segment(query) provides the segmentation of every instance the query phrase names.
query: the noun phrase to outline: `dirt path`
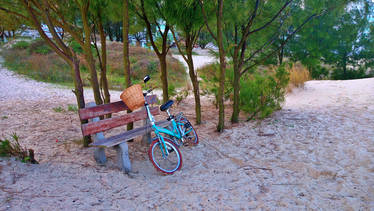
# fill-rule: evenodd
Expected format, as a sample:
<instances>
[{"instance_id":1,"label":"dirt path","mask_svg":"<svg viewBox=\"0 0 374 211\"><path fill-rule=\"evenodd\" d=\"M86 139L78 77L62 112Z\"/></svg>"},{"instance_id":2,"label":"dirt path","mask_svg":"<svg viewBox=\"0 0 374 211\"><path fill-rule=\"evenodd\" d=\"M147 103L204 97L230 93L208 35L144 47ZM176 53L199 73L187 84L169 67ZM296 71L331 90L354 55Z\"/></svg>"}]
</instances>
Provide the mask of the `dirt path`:
<instances>
[{"instance_id":1,"label":"dirt path","mask_svg":"<svg viewBox=\"0 0 374 211\"><path fill-rule=\"evenodd\" d=\"M135 173L131 178L119 171L115 164L115 152L109 149L108 156L109 162L107 166L97 166L92 158L93 148L82 148L79 142L81 135L77 114L71 111L57 112L52 108L61 107L67 110L67 105L75 103L71 90L23 78L0 67L0 135L5 136L13 132L19 134L21 142L26 146L35 150L39 165L26 164L10 159L0 159L0 210L69 210L73 209L86 210L139 210L150 209L183 210L200 209L211 210L266 209L277 210L281 209L366 210L374 208L374 79L368 79L348 81L309 81L303 90L298 90L287 96L284 109L265 120L259 126L256 122L242 123L228 127L222 135L214 132L216 111L204 98L203 117L207 122L197 128L201 144L194 148L186 147L182 148L184 166L182 170L171 176L163 176L157 173L146 156L147 146L143 146L137 141L130 143L130 153ZM193 120L193 114L191 100L188 99L179 106L178 110L182 110ZM112 92L112 99L118 99L119 92ZM87 91L87 101L92 100L92 93Z\"/></svg>"}]
</instances>

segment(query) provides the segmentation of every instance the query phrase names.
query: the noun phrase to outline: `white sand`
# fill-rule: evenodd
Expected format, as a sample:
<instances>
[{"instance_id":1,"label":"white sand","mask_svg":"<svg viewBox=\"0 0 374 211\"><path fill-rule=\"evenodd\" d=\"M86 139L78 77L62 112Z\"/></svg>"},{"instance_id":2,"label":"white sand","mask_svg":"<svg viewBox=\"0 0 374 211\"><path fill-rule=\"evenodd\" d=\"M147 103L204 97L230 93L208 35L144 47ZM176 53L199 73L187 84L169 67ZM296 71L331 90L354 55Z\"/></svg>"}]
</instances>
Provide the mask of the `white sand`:
<instances>
[{"instance_id":1,"label":"white sand","mask_svg":"<svg viewBox=\"0 0 374 211\"><path fill-rule=\"evenodd\" d=\"M59 113L52 110L59 105L66 109L68 104L74 103L74 97L70 90L48 84L25 79L6 70L0 69L0 118L0 130L0 135L6 135L16 131L25 146L35 150L39 165L26 164L10 159L0 159L0 210L140 210L149 209L172 210L211 209L228 210L248 209L285 210L315 209L330 210L369 210L374 208L374 78L348 81L311 81L306 84L305 89L296 90L287 97L284 108L259 124L254 122L231 125L221 135L214 132L217 111L203 99L203 118L208 121L197 128L200 138L200 144L196 147L185 147L181 149L184 163L182 170L170 176L163 176L157 173L149 161L146 154L147 146L140 145L138 141L130 143L130 155L135 173L131 178L119 171L115 164L115 152L109 149L107 166L98 166L92 158L93 148L83 148L75 142L81 138L79 122L76 113L72 112ZM193 100L187 100L179 106L193 120ZM112 92L112 100L118 99L118 92ZM92 92L87 93L87 101L92 101Z\"/></svg>"}]
</instances>

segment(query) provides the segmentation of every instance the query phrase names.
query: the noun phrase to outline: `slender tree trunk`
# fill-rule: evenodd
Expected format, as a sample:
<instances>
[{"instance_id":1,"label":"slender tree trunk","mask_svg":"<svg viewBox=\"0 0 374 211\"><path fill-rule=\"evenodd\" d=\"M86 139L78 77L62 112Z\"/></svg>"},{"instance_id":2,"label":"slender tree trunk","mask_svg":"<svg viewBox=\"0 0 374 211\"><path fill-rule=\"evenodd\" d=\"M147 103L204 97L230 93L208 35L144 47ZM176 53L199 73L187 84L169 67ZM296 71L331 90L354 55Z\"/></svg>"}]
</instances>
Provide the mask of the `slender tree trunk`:
<instances>
[{"instance_id":1,"label":"slender tree trunk","mask_svg":"<svg viewBox=\"0 0 374 211\"><path fill-rule=\"evenodd\" d=\"M168 85L167 72L167 68L166 57L167 53L166 53L159 55L160 67L160 78L162 83L163 97L163 103L165 103L169 100Z\"/></svg>"},{"instance_id":2,"label":"slender tree trunk","mask_svg":"<svg viewBox=\"0 0 374 211\"><path fill-rule=\"evenodd\" d=\"M234 91L233 102L233 111L232 115L231 120L232 123L236 123L239 122L240 104L240 70L237 63L236 65L234 61L234 76L233 87Z\"/></svg>"},{"instance_id":3,"label":"slender tree trunk","mask_svg":"<svg viewBox=\"0 0 374 211\"><path fill-rule=\"evenodd\" d=\"M99 85L97 75L95 64L95 63L91 49L91 30L89 26L87 10L88 10L88 5L82 5L81 12L82 21L83 25L85 38L84 42L83 51L84 49L85 58L88 64L88 67L90 71L90 80L94 95L95 101L97 105L103 104L102 98L101 98Z\"/></svg>"},{"instance_id":4,"label":"slender tree trunk","mask_svg":"<svg viewBox=\"0 0 374 211\"><path fill-rule=\"evenodd\" d=\"M123 58L124 68L125 86L126 88L131 86L130 68L129 53L129 39L128 41L129 25L128 6L128 0L123 0L123 33L122 31L123 39ZM127 130L129 130L133 129L133 125L132 123L127 125ZM129 114L132 111L128 111Z\"/></svg>"},{"instance_id":5,"label":"slender tree trunk","mask_svg":"<svg viewBox=\"0 0 374 211\"><path fill-rule=\"evenodd\" d=\"M199 85L198 81L197 76L195 73L192 55L192 48L186 48L186 52L187 56L189 72L190 77L193 87L194 96L195 100L195 108L196 120L196 124L201 124L201 106L199 89Z\"/></svg>"},{"instance_id":6,"label":"slender tree trunk","mask_svg":"<svg viewBox=\"0 0 374 211\"><path fill-rule=\"evenodd\" d=\"M105 29L106 27L106 32L108 35L110 41L113 41L113 33L111 27L112 23L110 21L108 24L107 22Z\"/></svg>"},{"instance_id":7,"label":"slender tree trunk","mask_svg":"<svg viewBox=\"0 0 374 211\"><path fill-rule=\"evenodd\" d=\"M107 56L106 41L106 37L102 23L101 16L100 12L99 14L98 27L100 35L101 49L101 55L102 59L101 64L102 65L101 70L101 75L100 79L102 84L102 86L104 93L104 103L110 103L110 96L108 82L106 74L107 72Z\"/></svg>"},{"instance_id":8,"label":"slender tree trunk","mask_svg":"<svg viewBox=\"0 0 374 211\"><path fill-rule=\"evenodd\" d=\"M79 109L84 108L85 108L85 103L83 87L83 83L81 78L80 73L79 61L75 55L73 55L72 63L71 64L72 72L71 72L74 84L74 88L73 93L75 94L78 106ZM91 137L89 136L84 136L83 139L83 143L84 147L88 147L91 142ZM81 120L81 124L85 124L89 121L85 120Z\"/></svg>"},{"instance_id":9,"label":"slender tree trunk","mask_svg":"<svg viewBox=\"0 0 374 211\"><path fill-rule=\"evenodd\" d=\"M346 76L347 68L347 56L346 55L348 54L344 53L343 58L342 67L343 65L343 78L346 79L347 79L347 74Z\"/></svg>"},{"instance_id":10,"label":"slender tree trunk","mask_svg":"<svg viewBox=\"0 0 374 211\"><path fill-rule=\"evenodd\" d=\"M217 40L219 51L220 68L219 73L219 79L218 98L219 116L219 120L217 126L217 131L221 133L224 129L224 92L225 74L226 68L225 53L223 45L223 35L222 31L223 31L222 25L223 9L223 0L218 0L217 25Z\"/></svg>"}]
</instances>

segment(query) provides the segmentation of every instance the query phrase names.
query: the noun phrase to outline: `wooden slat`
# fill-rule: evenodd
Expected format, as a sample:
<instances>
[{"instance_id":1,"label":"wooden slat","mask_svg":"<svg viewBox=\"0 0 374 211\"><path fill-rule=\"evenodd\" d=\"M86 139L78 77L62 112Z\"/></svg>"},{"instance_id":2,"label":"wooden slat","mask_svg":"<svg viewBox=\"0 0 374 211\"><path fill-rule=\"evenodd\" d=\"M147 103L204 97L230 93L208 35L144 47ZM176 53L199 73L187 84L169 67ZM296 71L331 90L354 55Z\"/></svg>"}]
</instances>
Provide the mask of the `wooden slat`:
<instances>
[{"instance_id":1,"label":"wooden slat","mask_svg":"<svg viewBox=\"0 0 374 211\"><path fill-rule=\"evenodd\" d=\"M102 116L107 114L116 113L122 111L129 109L128 108L123 101L119 101L117 102L110 103L108 104L104 104L93 107L79 109L79 116L81 120L91 119L92 118ZM151 95L146 97L148 104L153 104L157 103L157 96L155 95Z\"/></svg>"},{"instance_id":2,"label":"wooden slat","mask_svg":"<svg viewBox=\"0 0 374 211\"><path fill-rule=\"evenodd\" d=\"M125 132L111 137L106 139L102 139L98 140L90 145L90 146L101 147L111 147L119 144L125 141L126 141L130 140L138 136L143 135L149 131L151 130L151 125L146 125L148 126L145 126L128 131ZM170 124L170 122L166 120L158 122L156 122L156 125L160 127L164 127Z\"/></svg>"},{"instance_id":3,"label":"wooden slat","mask_svg":"<svg viewBox=\"0 0 374 211\"><path fill-rule=\"evenodd\" d=\"M81 125L83 136L85 136L101 132L117 127L133 122L145 119L147 116L146 110L142 110L138 111L127 114L122 115L117 117L113 117L108 119L101 120L97 122L92 122L85 124ZM150 108L152 115L158 115L159 111L158 107L152 107L154 108Z\"/></svg>"}]
</instances>

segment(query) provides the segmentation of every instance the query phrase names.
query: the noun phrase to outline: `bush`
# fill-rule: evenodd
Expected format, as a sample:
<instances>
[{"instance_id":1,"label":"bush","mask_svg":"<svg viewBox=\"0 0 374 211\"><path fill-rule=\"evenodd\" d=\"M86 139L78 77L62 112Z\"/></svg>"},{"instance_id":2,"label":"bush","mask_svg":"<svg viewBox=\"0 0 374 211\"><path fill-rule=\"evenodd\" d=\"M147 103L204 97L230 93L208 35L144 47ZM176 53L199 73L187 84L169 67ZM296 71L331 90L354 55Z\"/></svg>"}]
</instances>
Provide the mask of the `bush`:
<instances>
[{"instance_id":1,"label":"bush","mask_svg":"<svg viewBox=\"0 0 374 211\"><path fill-rule=\"evenodd\" d=\"M250 115L248 120L255 118L264 118L268 116L276 110L281 108L280 104L284 101L285 89L287 87L289 80L289 74L283 65L274 70L273 68L269 73L263 74L255 73L247 77L242 77L241 83L240 102L241 111L242 110Z\"/></svg>"},{"instance_id":2,"label":"bush","mask_svg":"<svg viewBox=\"0 0 374 211\"><path fill-rule=\"evenodd\" d=\"M309 68L310 71L309 71L312 78L315 79L319 80L328 78L329 76L329 70L327 68L323 67L319 64Z\"/></svg>"},{"instance_id":3,"label":"bush","mask_svg":"<svg viewBox=\"0 0 374 211\"><path fill-rule=\"evenodd\" d=\"M17 49L25 49L29 47L30 45L30 43L26 41L19 41L12 45L12 48Z\"/></svg>"},{"instance_id":4,"label":"bush","mask_svg":"<svg viewBox=\"0 0 374 211\"><path fill-rule=\"evenodd\" d=\"M365 68L361 68L357 70L353 70L347 69L345 74L343 69L334 69L331 75L331 78L334 80L346 80L353 79L368 78L373 76L374 75L366 74Z\"/></svg>"},{"instance_id":5,"label":"bush","mask_svg":"<svg viewBox=\"0 0 374 211\"><path fill-rule=\"evenodd\" d=\"M299 63L295 63L293 64L292 64L287 67L287 71L289 72L289 79L290 77L289 84L287 90L287 91L291 91L294 87L304 87L304 83L309 80L310 80L310 75L308 69L303 66L303 65Z\"/></svg>"}]
</instances>

